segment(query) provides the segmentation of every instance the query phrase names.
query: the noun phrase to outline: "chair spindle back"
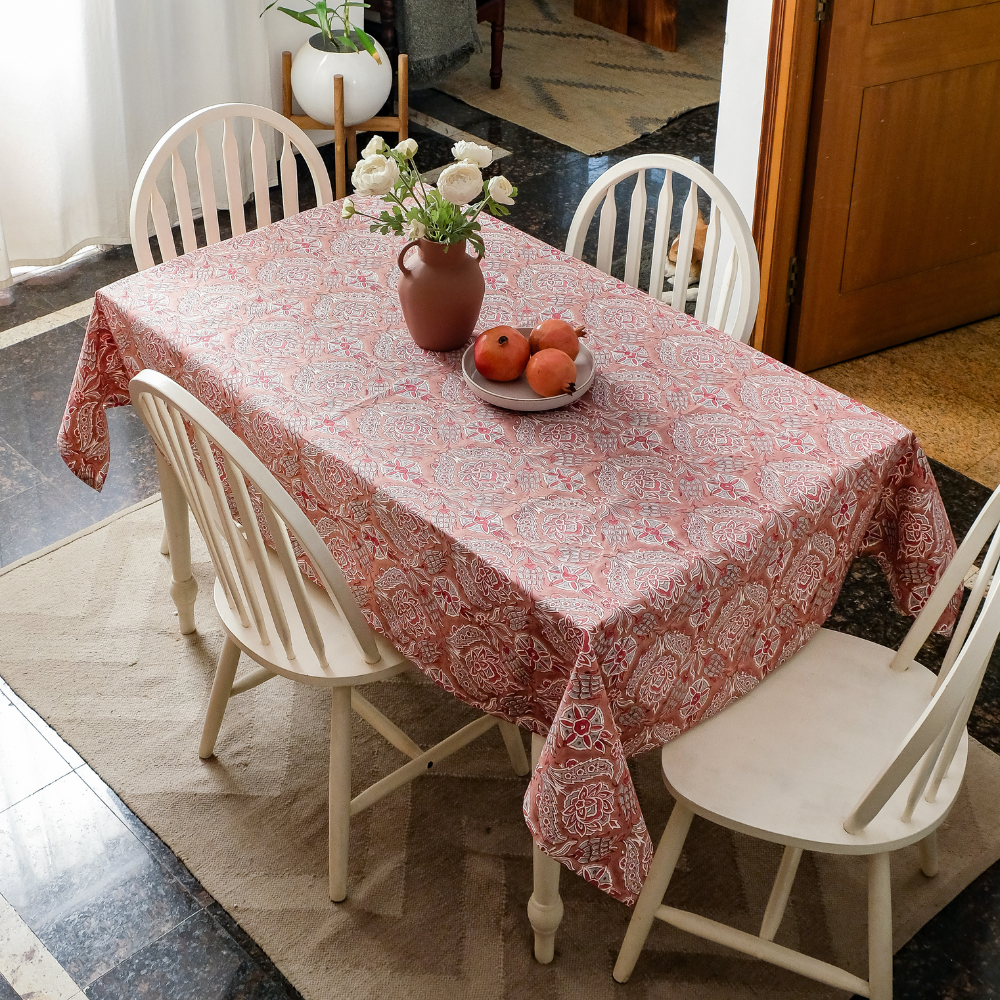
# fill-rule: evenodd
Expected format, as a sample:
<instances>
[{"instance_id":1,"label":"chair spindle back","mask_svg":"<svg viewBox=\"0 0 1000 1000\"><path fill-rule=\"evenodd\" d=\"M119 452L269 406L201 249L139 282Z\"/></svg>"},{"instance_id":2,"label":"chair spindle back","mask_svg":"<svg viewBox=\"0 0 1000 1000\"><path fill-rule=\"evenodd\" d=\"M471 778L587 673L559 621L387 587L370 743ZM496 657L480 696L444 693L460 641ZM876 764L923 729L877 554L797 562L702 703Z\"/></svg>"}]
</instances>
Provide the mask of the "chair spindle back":
<instances>
[{"instance_id":1,"label":"chair spindle back","mask_svg":"<svg viewBox=\"0 0 1000 1000\"><path fill-rule=\"evenodd\" d=\"M877 815L916 766L920 765L909 791L902 819L909 821L922 796L932 803L957 751L1000 630L1000 574L996 573L1000 558L1000 489L986 503L890 664L894 670L907 670L968 573L978 553L992 534L990 545L952 638L928 704L892 760L885 765L843 825L849 833L860 833Z\"/></svg>"},{"instance_id":2,"label":"chair spindle back","mask_svg":"<svg viewBox=\"0 0 1000 1000\"><path fill-rule=\"evenodd\" d=\"M250 104L227 104L208 107L181 120L163 136L148 156L134 187L130 213L131 242L139 271L155 265L149 244L148 219L151 213L162 261L177 257L167 206L157 183L161 170L170 162L170 177L184 254L198 248L187 173L181 155L181 142L194 135L194 162L207 246L221 241L213 163L205 128L216 121L223 120L221 155L232 236L244 235L247 226L239 149L234 122L242 118L252 121L249 150L257 228L272 223L268 181L268 150L261 126L262 122L283 137L279 166L284 218L299 213L299 198L295 148L302 155L310 171L315 189L317 206L334 200L327 169L315 145L299 127L272 109Z\"/></svg>"},{"instance_id":3,"label":"chair spindle back","mask_svg":"<svg viewBox=\"0 0 1000 1000\"><path fill-rule=\"evenodd\" d=\"M759 264L749 226L735 199L716 177L700 164L672 154L646 154L628 158L605 172L586 192L571 222L565 252L582 259L585 241L596 210L601 205L595 266L606 273L612 274L618 211L615 199L617 184L634 175L636 179L630 202L623 282L639 288L647 204L646 170L664 170L664 179L657 199L648 291L651 296L669 301L672 308L684 312L693 268L700 266L694 312L695 318L730 334L736 340L748 342L756 318L760 284ZM672 290L663 290L669 271L675 173L691 180L681 214ZM699 191L704 191L712 200L700 262L696 257L696 236L700 219L698 203ZM734 244L727 257L720 284L716 285L724 227ZM741 290L734 305L737 283Z\"/></svg>"},{"instance_id":4,"label":"chair spindle back","mask_svg":"<svg viewBox=\"0 0 1000 1000\"><path fill-rule=\"evenodd\" d=\"M366 662L376 663L380 658L374 635L341 571L313 525L249 448L197 399L166 376L146 369L130 381L131 400L159 449L175 473L204 538L227 602L245 628L255 630L261 643L268 646L275 637L290 661L306 651L294 648L291 621L295 615L321 668L328 667L324 642L297 561L295 545L304 553L327 593L348 625ZM273 574L261 521L277 555L293 604L287 607Z\"/></svg>"}]
</instances>

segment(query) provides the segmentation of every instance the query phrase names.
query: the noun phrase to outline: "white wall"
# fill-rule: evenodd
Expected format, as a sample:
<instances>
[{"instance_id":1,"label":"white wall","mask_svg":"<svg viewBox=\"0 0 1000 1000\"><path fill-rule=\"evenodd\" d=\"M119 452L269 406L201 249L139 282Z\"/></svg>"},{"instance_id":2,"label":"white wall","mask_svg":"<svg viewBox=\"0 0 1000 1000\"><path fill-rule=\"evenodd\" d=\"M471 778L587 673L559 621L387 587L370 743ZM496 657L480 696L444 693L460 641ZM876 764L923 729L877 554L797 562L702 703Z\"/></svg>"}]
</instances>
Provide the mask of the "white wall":
<instances>
[{"instance_id":1,"label":"white wall","mask_svg":"<svg viewBox=\"0 0 1000 1000\"><path fill-rule=\"evenodd\" d=\"M748 220L752 223L764 95L772 0L729 0L727 15L714 172L733 194Z\"/></svg>"}]
</instances>

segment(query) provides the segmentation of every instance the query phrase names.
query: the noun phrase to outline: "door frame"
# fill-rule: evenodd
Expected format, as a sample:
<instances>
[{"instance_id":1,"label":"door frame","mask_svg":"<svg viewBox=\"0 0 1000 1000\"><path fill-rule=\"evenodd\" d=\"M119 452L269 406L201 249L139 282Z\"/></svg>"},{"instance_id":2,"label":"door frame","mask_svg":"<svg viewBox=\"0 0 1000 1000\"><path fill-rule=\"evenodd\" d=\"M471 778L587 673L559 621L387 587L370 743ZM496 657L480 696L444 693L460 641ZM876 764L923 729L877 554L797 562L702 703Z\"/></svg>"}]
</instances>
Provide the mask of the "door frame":
<instances>
[{"instance_id":1,"label":"door frame","mask_svg":"<svg viewBox=\"0 0 1000 1000\"><path fill-rule=\"evenodd\" d=\"M820 29L823 23L817 12L827 5L813 0L773 0L752 229L761 269L761 296L751 344L766 354L784 361L791 306L788 287L794 280L790 267L798 240Z\"/></svg>"}]
</instances>

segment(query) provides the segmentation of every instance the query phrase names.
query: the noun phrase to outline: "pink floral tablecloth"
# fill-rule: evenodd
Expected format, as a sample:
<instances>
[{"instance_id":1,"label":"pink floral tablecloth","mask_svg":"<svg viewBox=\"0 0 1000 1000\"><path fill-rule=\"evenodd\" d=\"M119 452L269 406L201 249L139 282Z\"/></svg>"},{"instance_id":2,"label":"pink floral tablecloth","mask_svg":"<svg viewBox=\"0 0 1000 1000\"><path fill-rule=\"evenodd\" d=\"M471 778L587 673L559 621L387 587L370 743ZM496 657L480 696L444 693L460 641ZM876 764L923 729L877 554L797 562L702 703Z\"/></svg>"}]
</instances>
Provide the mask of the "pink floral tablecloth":
<instances>
[{"instance_id":1,"label":"pink floral tablecloth","mask_svg":"<svg viewBox=\"0 0 1000 1000\"><path fill-rule=\"evenodd\" d=\"M79 477L99 490L108 471L109 445L105 407L128 403L128 379L146 366L166 373L204 401L258 454L306 512L343 568L370 620L442 687L470 704L548 736L524 803L528 827L543 850L623 902L636 899L652 853L625 758L663 744L746 693L808 641L828 615L855 554L875 555L902 610L915 613L955 551L952 532L931 471L912 433L903 426L497 220L484 221L486 295L479 328L501 323L527 327L550 315L586 324L599 369L592 391L569 409L518 415L482 404L462 383L459 352L441 355L420 351L406 333L396 294L398 241L370 234L360 217L342 222L337 203L193 253L113 284L97 294L60 435L62 456Z\"/></svg>"}]
</instances>

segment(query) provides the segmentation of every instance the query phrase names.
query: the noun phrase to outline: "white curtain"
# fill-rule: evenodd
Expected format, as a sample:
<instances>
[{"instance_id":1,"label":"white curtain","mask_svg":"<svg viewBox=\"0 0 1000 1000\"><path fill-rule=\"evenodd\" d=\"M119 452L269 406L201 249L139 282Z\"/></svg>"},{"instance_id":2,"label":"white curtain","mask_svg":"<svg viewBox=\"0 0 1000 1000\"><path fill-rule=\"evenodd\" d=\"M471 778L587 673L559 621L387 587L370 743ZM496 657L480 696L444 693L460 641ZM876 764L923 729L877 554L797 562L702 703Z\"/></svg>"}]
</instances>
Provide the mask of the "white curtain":
<instances>
[{"instance_id":1,"label":"white curtain","mask_svg":"<svg viewBox=\"0 0 1000 1000\"><path fill-rule=\"evenodd\" d=\"M10 284L12 266L57 264L85 245L129 243L128 211L134 182L149 151L169 127L198 108L225 102L246 102L273 107L266 27L258 15L265 4L247 0L67 0L42 5L32 0L0 0L0 288Z\"/></svg>"}]
</instances>

